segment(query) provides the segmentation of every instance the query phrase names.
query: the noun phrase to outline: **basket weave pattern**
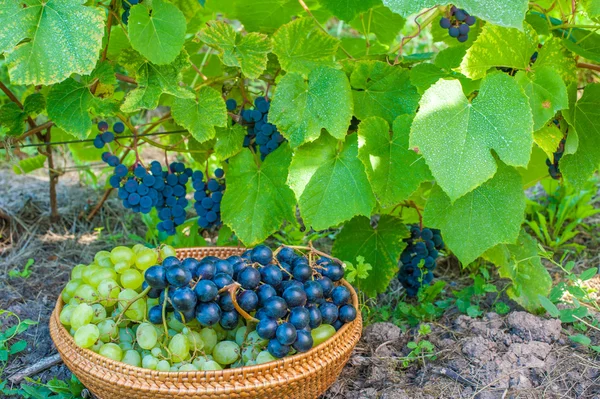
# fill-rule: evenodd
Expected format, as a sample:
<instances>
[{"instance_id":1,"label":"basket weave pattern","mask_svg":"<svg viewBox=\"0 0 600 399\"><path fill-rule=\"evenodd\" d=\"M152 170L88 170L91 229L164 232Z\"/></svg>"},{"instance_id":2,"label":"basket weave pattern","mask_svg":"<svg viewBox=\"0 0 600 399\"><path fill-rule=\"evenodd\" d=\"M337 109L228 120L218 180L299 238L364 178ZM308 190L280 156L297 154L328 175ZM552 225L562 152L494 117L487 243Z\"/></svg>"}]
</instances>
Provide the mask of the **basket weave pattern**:
<instances>
[{"instance_id":1,"label":"basket weave pattern","mask_svg":"<svg viewBox=\"0 0 600 399\"><path fill-rule=\"evenodd\" d=\"M360 337L362 329L362 322L360 312L354 321L345 325L330 339L307 352L265 364L219 371L204 371L172 373L155 371L132 366L103 357L90 350L76 346L72 337L59 321L59 315L63 305L60 296L50 321L50 334L65 364L80 379L84 385L100 399L171 399L175 398L198 399L259 398L270 399L291 398L314 399L324 392L336 380ZM212 247L177 249L177 256L181 258L189 257L200 258L211 255L222 258L243 253L243 248ZM343 284L350 289L354 306L358 309L358 298L351 286L344 281Z\"/></svg>"}]
</instances>

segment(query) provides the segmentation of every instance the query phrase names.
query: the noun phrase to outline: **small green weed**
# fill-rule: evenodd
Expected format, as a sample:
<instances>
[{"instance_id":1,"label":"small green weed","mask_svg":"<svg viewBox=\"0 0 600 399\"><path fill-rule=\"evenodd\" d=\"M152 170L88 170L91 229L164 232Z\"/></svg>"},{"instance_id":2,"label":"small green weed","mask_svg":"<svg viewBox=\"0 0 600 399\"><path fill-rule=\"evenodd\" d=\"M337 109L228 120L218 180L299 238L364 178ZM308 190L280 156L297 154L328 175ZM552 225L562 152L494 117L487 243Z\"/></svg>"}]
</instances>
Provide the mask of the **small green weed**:
<instances>
[{"instance_id":1,"label":"small green weed","mask_svg":"<svg viewBox=\"0 0 600 399\"><path fill-rule=\"evenodd\" d=\"M32 272L31 272L30 268L34 263L34 259L29 258L24 267L22 271L17 268L14 269L9 271L9 277L14 278L22 278L26 279L30 276Z\"/></svg>"},{"instance_id":2,"label":"small green weed","mask_svg":"<svg viewBox=\"0 0 600 399\"><path fill-rule=\"evenodd\" d=\"M424 366L426 360L436 360L435 348L432 343L424 338L431 333L431 327L427 324L422 324L419 328L417 337L414 341L408 342L407 347L411 350L407 356L402 359L402 367L408 367L412 362L417 362Z\"/></svg>"}]
</instances>

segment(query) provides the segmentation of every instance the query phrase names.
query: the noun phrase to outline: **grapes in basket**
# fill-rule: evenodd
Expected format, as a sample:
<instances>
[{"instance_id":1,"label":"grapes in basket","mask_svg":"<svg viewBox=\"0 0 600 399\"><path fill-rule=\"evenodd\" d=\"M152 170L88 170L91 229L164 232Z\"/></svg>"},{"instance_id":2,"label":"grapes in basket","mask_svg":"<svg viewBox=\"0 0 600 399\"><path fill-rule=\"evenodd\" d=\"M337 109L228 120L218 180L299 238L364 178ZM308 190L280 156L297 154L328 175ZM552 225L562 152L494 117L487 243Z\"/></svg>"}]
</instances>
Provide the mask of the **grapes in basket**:
<instances>
[{"instance_id":1,"label":"grapes in basket","mask_svg":"<svg viewBox=\"0 0 600 399\"><path fill-rule=\"evenodd\" d=\"M131 365L159 371L181 371L216 370L261 364L308 350L332 337L344 324L353 321L357 315L349 289L340 283L345 271L339 261L316 254L307 247L308 256L283 245L274 252L263 244L241 254L223 259L213 257L177 259L174 248L165 245L156 250L136 245L131 248L120 246L109 252L103 251L96 253L93 264L76 266L62 294L65 305L60 314L60 321L70 332L77 346L89 349L105 357Z\"/></svg>"}]
</instances>

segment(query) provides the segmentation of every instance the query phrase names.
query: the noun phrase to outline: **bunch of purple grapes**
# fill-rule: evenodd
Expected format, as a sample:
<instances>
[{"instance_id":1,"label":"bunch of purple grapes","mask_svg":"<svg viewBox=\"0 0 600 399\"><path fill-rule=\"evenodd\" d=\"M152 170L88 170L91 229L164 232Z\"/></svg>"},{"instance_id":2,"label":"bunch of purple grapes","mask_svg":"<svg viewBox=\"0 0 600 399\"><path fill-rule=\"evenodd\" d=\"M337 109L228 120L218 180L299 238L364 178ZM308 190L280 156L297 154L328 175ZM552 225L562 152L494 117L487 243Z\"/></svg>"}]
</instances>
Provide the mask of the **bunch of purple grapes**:
<instances>
[{"instance_id":1,"label":"bunch of purple grapes","mask_svg":"<svg viewBox=\"0 0 600 399\"><path fill-rule=\"evenodd\" d=\"M215 178L205 182L203 173L199 171L195 171L192 176L192 184L195 191L194 197L195 201L194 206L199 217L198 222L199 226L206 229L211 227L220 225L221 221L220 209L223 192L225 189L224 171L220 167L214 171Z\"/></svg>"},{"instance_id":2,"label":"bunch of purple grapes","mask_svg":"<svg viewBox=\"0 0 600 399\"><path fill-rule=\"evenodd\" d=\"M113 125L113 132L109 131L109 124L105 121L100 121L97 126L100 132L94 139L93 144L95 148L100 149L104 148L105 145L114 141L115 137L115 134L119 134L123 132L125 128L124 124L122 122L118 122Z\"/></svg>"},{"instance_id":3,"label":"bunch of purple grapes","mask_svg":"<svg viewBox=\"0 0 600 399\"><path fill-rule=\"evenodd\" d=\"M443 17L440 21L440 25L443 29L447 29L450 37L457 38L458 42L465 43L468 39L468 34L470 31L470 27L476 23L476 18L468 14L465 10L452 6L451 8L449 17Z\"/></svg>"}]
</instances>

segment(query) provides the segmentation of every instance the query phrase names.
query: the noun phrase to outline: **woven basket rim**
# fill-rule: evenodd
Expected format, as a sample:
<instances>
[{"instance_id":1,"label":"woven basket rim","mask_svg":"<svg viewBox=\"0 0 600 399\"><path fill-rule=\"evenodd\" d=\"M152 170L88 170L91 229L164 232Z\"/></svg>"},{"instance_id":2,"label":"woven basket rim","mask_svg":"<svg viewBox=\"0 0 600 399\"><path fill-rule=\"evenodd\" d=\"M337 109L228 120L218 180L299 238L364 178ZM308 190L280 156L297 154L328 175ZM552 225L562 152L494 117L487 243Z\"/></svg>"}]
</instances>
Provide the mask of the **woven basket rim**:
<instances>
[{"instance_id":1,"label":"woven basket rim","mask_svg":"<svg viewBox=\"0 0 600 399\"><path fill-rule=\"evenodd\" d=\"M299 353L269 362L258 365L237 367L223 370L191 371L184 372L158 371L130 365L123 362L118 362L108 358L104 357L89 349L79 348L84 351L91 361L98 363L103 362L107 364L118 365L121 370L121 374L134 374L140 371L158 376L171 377L176 375L183 376L202 374L208 378L212 376L216 377L220 376L226 378L238 375L242 373L257 373L261 371L267 371L276 364L285 367L285 365L297 362L312 357L317 351L333 342L333 338L344 333L349 329L354 327L355 323L361 322L362 317L359 310L358 296L354 288L343 278L340 283L350 290L353 305L357 311L357 315L356 319L349 323L344 324L334 335L322 343L308 351L303 353ZM67 341L70 346L76 346L73 338L60 321L59 317L64 305L61 294L59 295L52 316L59 329L63 330ZM239 250L247 249L243 247L208 247L180 248L176 249L178 256L180 252L192 251L199 249L224 248Z\"/></svg>"}]
</instances>

